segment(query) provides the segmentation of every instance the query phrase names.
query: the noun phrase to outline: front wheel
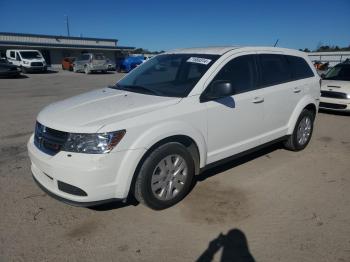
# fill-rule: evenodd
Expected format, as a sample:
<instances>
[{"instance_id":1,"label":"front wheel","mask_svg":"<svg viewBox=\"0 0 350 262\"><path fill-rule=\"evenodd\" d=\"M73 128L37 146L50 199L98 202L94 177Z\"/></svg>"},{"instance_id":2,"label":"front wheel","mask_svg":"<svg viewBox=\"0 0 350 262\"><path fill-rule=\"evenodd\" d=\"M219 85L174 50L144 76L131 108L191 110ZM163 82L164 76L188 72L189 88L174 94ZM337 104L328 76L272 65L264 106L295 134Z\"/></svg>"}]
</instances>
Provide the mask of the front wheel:
<instances>
[{"instance_id":1,"label":"front wheel","mask_svg":"<svg viewBox=\"0 0 350 262\"><path fill-rule=\"evenodd\" d=\"M286 149L293 151L299 151L304 149L308 144L310 142L313 130L313 125L315 117L315 114L309 110L305 109L301 112L301 113L297 121L293 132L284 143Z\"/></svg>"},{"instance_id":2,"label":"front wheel","mask_svg":"<svg viewBox=\"0 0 350 262\"><path fill-rule=\"evenodd\" d=\"M171 142L163 145L151 152L141 165L135 181L134 194L135 198L141 203L153 209L158 210L164 209L176 204L184 198L190 189L194 174L194 162L192 157L186 147L179 143L175 142Z\"/></svg>"},{"instance_id":3,"label":"front wheel","mask_svg":"<svg viewBox=\"0 0 350 262\"><path fill-rule=\"evenodd\" d=\"M88 67L89 66L85 66L84 69L85 74L90 74L91 72Z\"/></svg>"}]
</instances>

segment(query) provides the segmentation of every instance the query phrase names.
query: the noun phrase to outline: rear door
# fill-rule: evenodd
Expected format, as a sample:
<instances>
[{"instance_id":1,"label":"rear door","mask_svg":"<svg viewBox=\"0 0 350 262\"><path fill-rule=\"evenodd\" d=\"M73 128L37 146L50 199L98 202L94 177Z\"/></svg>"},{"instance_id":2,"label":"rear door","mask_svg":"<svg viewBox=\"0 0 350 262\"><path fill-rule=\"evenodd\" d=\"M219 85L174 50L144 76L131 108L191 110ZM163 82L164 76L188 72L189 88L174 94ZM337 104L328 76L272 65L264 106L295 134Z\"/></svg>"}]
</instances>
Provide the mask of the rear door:
<instances>
[{"instance_id":1,"label":"rear door","mask_svg":"<svg viewBox=\"0 0 350 262\"><path fill-rule=\"evenodd\" d=\"M207 164L217 161L259 145L260 141L259 137L262 133L263 129L263 105L264 100L260 94L260 90L257 90L257 81L256 58L255 53L246 53L238 56L229 58L217 74L210 82L218 80L230 81L235 89L235 93L231 96L211 101L206 102L207 109L208 129L208 155Z\"/></svg>"},{"instance_id":2,"label":"rear door","mask_svg":"<svg viewBox=\"0 0 350 262\"><path fill-rule=\"evenodd\" d=\"M261 53L258 55L259 75L259 85L263 93L264 100L264 127L262 139L262 142L265 143L283 136L286 135L288 127L287 125L293 111L303 92L299 85L293 81L293 75L286 56L282 53Z\"/></svg>"}]
</instances>

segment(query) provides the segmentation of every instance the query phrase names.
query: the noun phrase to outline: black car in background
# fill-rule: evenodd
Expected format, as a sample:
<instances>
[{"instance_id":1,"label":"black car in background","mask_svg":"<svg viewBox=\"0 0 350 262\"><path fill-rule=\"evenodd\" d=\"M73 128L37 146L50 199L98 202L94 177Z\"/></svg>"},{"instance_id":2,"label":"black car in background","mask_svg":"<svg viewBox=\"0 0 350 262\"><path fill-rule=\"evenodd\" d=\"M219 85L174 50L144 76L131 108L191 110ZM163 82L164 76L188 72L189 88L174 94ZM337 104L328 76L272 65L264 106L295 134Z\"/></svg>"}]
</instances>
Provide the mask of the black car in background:
<instances>
[{"instance_id":1,"label":"black car in background","mask_svg":"<svg viewBox=\"0 0 350 262\"><path fill-rule=\"evenodd\" d=\"M20 70L14 65L8 62L6 59L0 58L0 77L18 77L20 74Z\"/></svg>"}]
</instances>

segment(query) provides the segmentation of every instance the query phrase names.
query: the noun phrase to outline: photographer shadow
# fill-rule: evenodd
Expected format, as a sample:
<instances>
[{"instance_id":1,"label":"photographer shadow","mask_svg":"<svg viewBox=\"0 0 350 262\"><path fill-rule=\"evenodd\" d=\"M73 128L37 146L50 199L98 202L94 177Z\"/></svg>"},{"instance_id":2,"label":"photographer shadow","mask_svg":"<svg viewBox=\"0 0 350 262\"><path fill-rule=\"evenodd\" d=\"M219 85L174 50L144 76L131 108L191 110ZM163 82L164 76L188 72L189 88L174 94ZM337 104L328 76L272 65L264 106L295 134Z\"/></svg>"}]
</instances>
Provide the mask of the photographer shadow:
<instances>
[{"instance_id":1,"label":"photographer shadow","mask_svg":"<svg viewBox=\"0 0 350 262\"><path fill-rule=\"evenodd\" d=\"M196 261L199 262L208 262L212 261L216 253L222 248L222 253L220 261L223 262L255 262L254 258L250 252L248 247L248 243L245 234L241 230L237 229L232 229L225 235L221 234L217 238L213 240L209 243L208 247Z\"/></svg>"}]
</instances>

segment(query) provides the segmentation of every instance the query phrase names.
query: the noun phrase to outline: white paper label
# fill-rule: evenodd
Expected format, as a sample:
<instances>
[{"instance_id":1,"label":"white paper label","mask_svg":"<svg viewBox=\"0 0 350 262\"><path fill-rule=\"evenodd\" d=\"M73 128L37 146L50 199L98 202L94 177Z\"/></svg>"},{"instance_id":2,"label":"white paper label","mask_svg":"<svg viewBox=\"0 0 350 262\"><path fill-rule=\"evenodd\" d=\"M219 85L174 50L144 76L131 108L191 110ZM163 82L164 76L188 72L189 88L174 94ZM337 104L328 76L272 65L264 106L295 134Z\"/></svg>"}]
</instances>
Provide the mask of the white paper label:
<instances>
[{"instance_id":1,"label":"white paper label","mask_svg":"<svg viewBox=\"0 0 350 262\"><path fill-rule=\"evenodd\" d=\"M202 58L196 57L191 57L186 61L188 62L197 63L207 65L211 62L211 59Z\"/></svg>"}]
</instances>

